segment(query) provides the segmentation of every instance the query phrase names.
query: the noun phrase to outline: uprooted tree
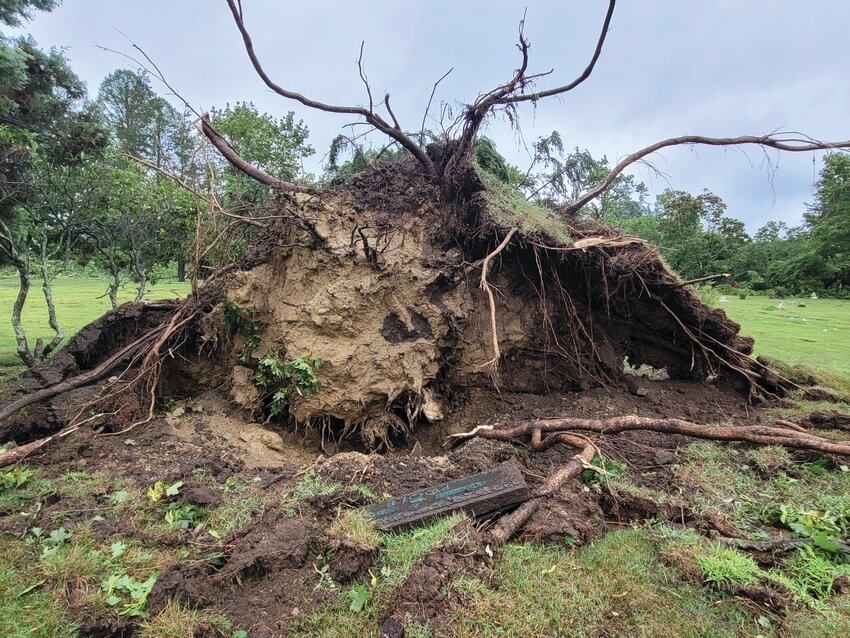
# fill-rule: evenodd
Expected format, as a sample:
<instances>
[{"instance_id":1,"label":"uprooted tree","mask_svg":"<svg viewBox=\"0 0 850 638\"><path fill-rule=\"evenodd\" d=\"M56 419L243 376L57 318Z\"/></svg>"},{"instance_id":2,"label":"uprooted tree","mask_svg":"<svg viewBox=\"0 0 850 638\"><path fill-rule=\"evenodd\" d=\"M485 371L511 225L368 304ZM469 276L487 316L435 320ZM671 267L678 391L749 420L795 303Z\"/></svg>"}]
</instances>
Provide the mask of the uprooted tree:
<instances>
[{"instance_id":1,"label":"uprooted tree","mask_svg":"<svg viewBox=\"0 0 850 638\"><path fill-rule=\"evenodd\" d=\"M579 215L581 208L600 196L625 169L662 148L680 145L750 145L792 152L850 148L850 141L821 142L796 134L719 138L684 136L660 141L623 158L593 187L566 204L548 207L528 202L477 166L475 151L481 125L492 114L573 91L590 76L602 52L616 5L610 0L591 61L575 80L553 88L538 90L535 85L549 73L529 73L529 44L519 27L520 66L506 83L480 95L448 130L445 140L426 144L422 135L407 132L394 115L389 94L376 101L361 69L368 96L367 106L339 106L316 101L276 83L265 70L254 49L239 0L227 0L253 68L273 92L310 108L356 118L389 138L408 155L393 164L376 161L347 184L322 190L272 177L245 160L205 116L199 120L202 133L233 167L278 192L275 215L249 222L258 228L242 257L209 277L194 295L182 301L124 305L82 331L47 369L30 373L0 412L0 439L15 438L21 445L0 456L0 466L20 459L49 442L85 428L104 434L126 431L152 419L160 396L189 396L212 388L227 394L237 409L320 430L330 436L359 435L369 448L387 445L427 422L439 420L457 397L470 387L539 393L623 383L625 362L665 369L671 377L699 381L714 375L753 402L781 394L793 384L752 356L752 343L723 312L704 306L691 288L667 268L652 245ZM713 439L782 445L850 456L850 443L829 441L784 425L718 428L679 421L626 417L609 421L563 419L481 427L461 438L529 439L534 450L560 443L580 450L571 462L549 479L541 492L499 526L501 538L514 533L543 497L580 472L594 458L592 437L642 428Z\"/></svg>"}]
</instances>

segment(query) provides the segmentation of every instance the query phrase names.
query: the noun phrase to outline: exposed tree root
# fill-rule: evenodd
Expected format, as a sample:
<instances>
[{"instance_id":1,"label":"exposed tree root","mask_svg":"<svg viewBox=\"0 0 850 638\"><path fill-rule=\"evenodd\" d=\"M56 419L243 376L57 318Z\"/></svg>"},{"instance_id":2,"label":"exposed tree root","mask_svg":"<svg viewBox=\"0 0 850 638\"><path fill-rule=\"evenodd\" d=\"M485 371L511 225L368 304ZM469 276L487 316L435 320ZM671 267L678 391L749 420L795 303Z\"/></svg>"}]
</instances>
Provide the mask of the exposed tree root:
<instances>
[{"instance_id":1,"label":"exposed tree root","mask_svg":"<svg viewBox=\"0 0 850 638\"><path fill-rule=\"evenodd\" d=\"M775 445L841 455L850 456L850 441L833 441L786 426L782 420L771 426L743 426L739 427L702 425L677 419L656 419L629 415L604 419L568 418L527 421L506 427L482 425L469 432L452 435L445 444L448 448L473 437L514 442L529 438L532 450L540 451L560 442L580 450L562 467L548 477L542 486L533 494L532 498L513 512L501 518L492 530L494 542L500 543L512 537L534 513L546 497L558 491L567 481L576 477L585 469L595 469L591 463L596 451L594 443L580 433L617 434L628 431L643 430L669 434L678 434L702 439L747 442L763 445Z\"/></svg>"},{"instance_id":2,"label":"exposed tree root","mask_svg":"<svg viewBox=\"0 0 850 638\"><path fill-rule=\"evenodd\" d=\"M480 282L480 286L486 293L488 297L492 338L492 342L494 354L492 359L483 365L489 366L495 371L498 367L499 360L501 357L501 353L498 340L496 314L495 302L491 286L488 282L488 273L490 268L491 260L505 249L518 229L514 227L507 233L505 237L495 250L488 254L484 259L481 267L482 269Z\"/></svg>"},{"instance_id":3,"label":"exposed tree root","mask_svg":"<svg viewBox=\"0 0 850 638\"><path fill-rule=\"evenodd\" d=\"M158 326L140 337L121 349L95 368L67 380L31 393L0 407L0 420L8 418L27 406L53 397L59 394L91 384L101 379L114 370L120 364L136 354L148 342L159 335L164 327ZM161 307L167 304L167 301L157 304Z\"/></svg>"}]
</instances>

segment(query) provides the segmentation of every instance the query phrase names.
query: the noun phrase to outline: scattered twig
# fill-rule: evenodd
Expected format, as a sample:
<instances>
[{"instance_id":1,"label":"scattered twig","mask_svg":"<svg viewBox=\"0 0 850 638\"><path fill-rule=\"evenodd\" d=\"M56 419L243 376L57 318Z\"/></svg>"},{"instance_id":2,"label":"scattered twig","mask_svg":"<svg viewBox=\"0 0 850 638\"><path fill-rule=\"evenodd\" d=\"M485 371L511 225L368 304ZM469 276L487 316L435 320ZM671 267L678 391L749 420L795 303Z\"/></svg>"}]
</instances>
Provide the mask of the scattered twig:
<instances>
[{"instance_id":1,"label":"scattered twig","mask_svg":"<svg viewBox=\"0 0 850 638\"><path fill-rule=\"evenodd\" d=\"M679 282L675 287L682 287L708 281L719 279L725 279L731 277L731 273L722 273L702 277Z\"/></svg>"}]
</instances>

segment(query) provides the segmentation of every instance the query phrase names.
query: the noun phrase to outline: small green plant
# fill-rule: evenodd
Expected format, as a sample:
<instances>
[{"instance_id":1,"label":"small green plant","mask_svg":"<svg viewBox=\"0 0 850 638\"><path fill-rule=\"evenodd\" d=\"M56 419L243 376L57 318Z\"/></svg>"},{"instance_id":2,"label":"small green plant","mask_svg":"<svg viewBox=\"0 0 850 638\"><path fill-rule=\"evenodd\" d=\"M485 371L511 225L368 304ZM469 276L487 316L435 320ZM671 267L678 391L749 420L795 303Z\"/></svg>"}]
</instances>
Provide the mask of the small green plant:
<instances>
[{"instance_id":1,"label":"small green plant","mask_svg":"<svg viewBox=\"0 0 850 638\"><path fill-rule=\"evenodd\" d=\"M158 502L167 497L177 496L184 482L179 481L167 486L158 480L153 487L148 489L148 496L150 501L154 502Z\"/></svg>"},{"instance_id":2,"label":"small green plant","mask_svg":"<svg viewBox=\"0 0 850 638\"><path fill-rule=\"evenodd\" d=\"M165 521L171 529L180 529L184 530L197 523L207 514L203 509L191 504L170 503L165 509Z\"/></svg>"},{"instance_id":3,"label":"small green plant","mask_svg":"<svg viewBox=\"0 0 850 638\"><path fill-rule=\"evenodd\" d=\"M368 587L362 584L358 584L346 593L350 600L350 610L356 613L363 611L371 597L371 592Z\"/></svg>"},{"instance_id":4,"label":"small green plant","mask_svg":"<svg viewBox=\"0 0 850 638\"><path fill-rule=\"evenodd\" d=\"M314 592L322 589L336 589L336 584L330 576L330 567L327 561L332 557L332 552L327 555L321 555L317 561L313 563L314 571L318 574L319 578L318 582L314 588Z\"/></svg>"},{"instance_id":5,"label":"small green plant","mask_svg":"<svg viewBox=\"0 0 850 638\"><path fill-rule=\"evenodd\" d=\"M270 416L281 416L288 405L290 395L293 390L300 396L309 396L318 392L322 385L321 380L317 377L316 372L326 361L306 353L294 359L284 360L279 351L274 351L268 353L259 360L257 374L254 380L255 387L265 396L270 398L268 407Z\"/></svg>"},{"instance_id":6,"label":"small green plant","mask_svg":"<svg viewBox=\"0 0 850 638\"><path fill-rule=\"evenodd\" d=\"M116 505L121 505L127 502L130 497L129 493L125 490L119 490L108 495L107 498L111 504Z\"/></svg>"},{"instance_id":7,"label":"small green plant","mask_svg":"<svg viewBox=\"0 0 850 638\"><path fill-rule=\"evenodd\" d=\"M241 308L227 298L224 303L224 320L231 328L242 334L245 339L246 349L250 351L259 347L261 340L261 326L254 321L252 310ZM242 359L246 359L246 355L243 355Z\"/></svg>"},{"instance_id":8,"label":"small green plant","mask_svg":"<svg viewBox=\"0 0 850 638\"><path fill-rule=\"evenodd\" d=\"M834 506L826 510L804 509L784 504L770 503L762 507L758 517L764 522L776 526L784 527L803 537L809 537L817 547L831 553L840 551L840 546L835 539L845 538L850 532L850 504L843 502L837 502Z\"/></svg>"},{"instance_id":9,"label":"small green plant","mask_svg":"<svg viewBox=\"0 0 850 638\"><path fill-rule=\"evenodd\" d=\"M33 470L25 467L18 467L0 472L0 492L7 490L18 489L29 481L35 474Z\"/></svg>"},{"instance_id":10,"label":"small green plant","mask_svg":"<svg viewBox=\"0 0 850 638\"><path fill-rule=\"evenodd\" d=\"M596 454L592 461L592 465L602 470L602 472L592 469L585 470L580 474L580 478L586 482L591 483L600 483L604 477L615 478L623 477L626 473L624 468L612 460L602 455Z\"/></svg>"},{"instance_id":11,"label":"small green plant","mask_svg":"<svg viewBox=\"0 0 850 638\"><path fill-rule=\"evenodd\" d=\"M27 537L27 544L34 548L40 542L42 546L42 556L48 556L55 553L61 547L73 536L72 532L62 527L53 530L45 537L44 532L40 527L35 527L30 530L30 536Z\"/></svg>"},{"instance_id":12,"label":"small green plant","mask_svg":"<svg viewBox=\"0 0 850 638\"><path fill-rule=\"evenodd\" d=\"M147 617L148 613L146 609L148 598L157 579L158 574L153 571L145 581L141 582L130 576L122 570L113 573L104 581L101 586L105 593L105 603L113 608L124 601L125 603L119 614L134 617L139 616Z\"/></svg>"},{"instance_id":13,"label":"small green plant","mask_svg":"<svg viewBox=\"0 0 850 638\"><path fill-rule=\"evenodd\" d=\"M349 490L360 496L370 503L379 501L381 498L374 489L367 485L355 483L349 486Z\"/></svg>"}]
</instances>

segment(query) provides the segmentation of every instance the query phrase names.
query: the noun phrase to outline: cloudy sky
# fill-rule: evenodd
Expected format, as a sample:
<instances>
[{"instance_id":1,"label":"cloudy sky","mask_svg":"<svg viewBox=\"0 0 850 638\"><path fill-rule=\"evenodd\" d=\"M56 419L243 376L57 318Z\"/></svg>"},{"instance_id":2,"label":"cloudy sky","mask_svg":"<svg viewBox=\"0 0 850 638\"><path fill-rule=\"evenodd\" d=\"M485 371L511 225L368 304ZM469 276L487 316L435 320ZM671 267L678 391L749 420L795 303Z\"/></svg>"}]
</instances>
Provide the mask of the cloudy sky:
<instances>
[{"instance_id":1,"label":"cloudy sky","mask_svg":"<svg viewBox=\"0 0 850 638\"><path fill-rule=\"evenodd\" d=\"M511 160L524 169L530 160L524 143L558 129L567 143L613 160L658 140L684 134L719 136L768 133L779 129L802 131L818 139L850 139L850 58L843 51L850 19L850 2L838 0L715 0L709 3L683 0L620 0L602 57L592 77L573 93L521 110L521 139L504 121L492 121L485 132ZM412 2L243 0L247 25L268 71L279 83L314 98L341 104L363 103L366 98L355 63L361 40L365 40L366 69L375 94L389 92L402 125L417 130L434 81L450 68L455 70L441 85L436 98L456 106L508 79L518 62L516 43L517 23L527 7L526 33L531 42L531 71L555 70L542 84L568 82L584 68L592 52L607 4L605 0L448 1ZM158 63L171 83L199 110L250 99L261 109L279 115L291 109L311 128L311 142L319 151L307 169L318 172L322 155L346 119L290 104L268 91L252 71L224 0L67 0L53 13L39 15L26 27L42 46L66 46L73 66L94 95L102 78L116 67L133 65L127 58L101 50L97 45L131 53L130 37ZM652 159L662 178L638 167L634 171L656 194L668 186L696 193L707 187L727 201L730 214L744 220L752 232L770 218L797 224L811 195L821 158L809 153L764 155L760 150L683 149L669 149Z\"/></svg>"}]
</instances>

